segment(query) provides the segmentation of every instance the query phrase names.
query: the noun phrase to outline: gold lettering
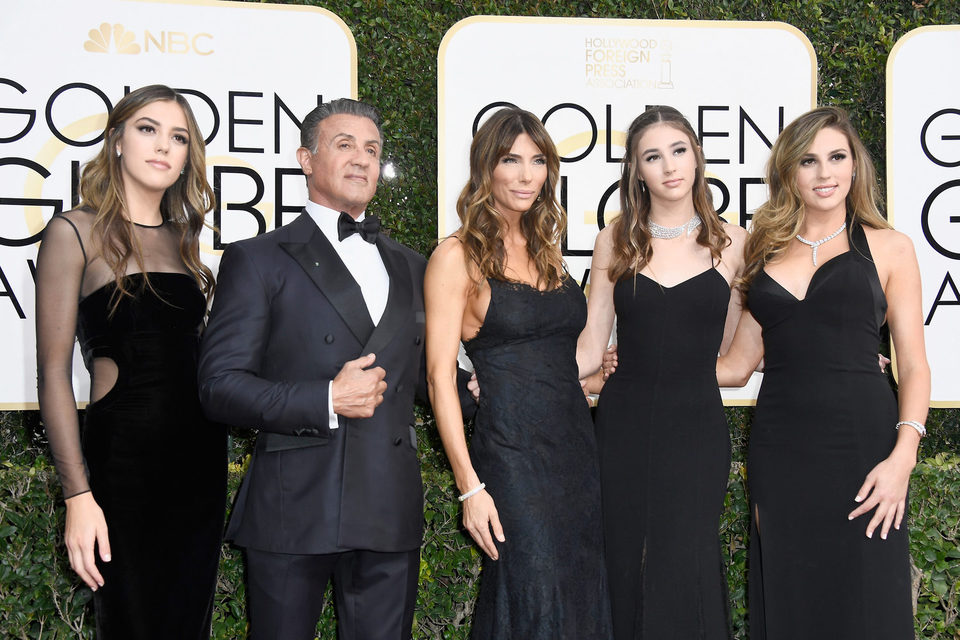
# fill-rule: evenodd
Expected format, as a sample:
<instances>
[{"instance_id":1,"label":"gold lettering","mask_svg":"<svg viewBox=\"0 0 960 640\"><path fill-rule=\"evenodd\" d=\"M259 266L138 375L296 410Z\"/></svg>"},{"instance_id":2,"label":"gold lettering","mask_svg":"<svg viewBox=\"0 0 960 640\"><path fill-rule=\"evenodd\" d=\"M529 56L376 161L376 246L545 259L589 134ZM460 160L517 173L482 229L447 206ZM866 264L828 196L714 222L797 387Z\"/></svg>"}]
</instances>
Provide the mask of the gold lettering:
<instances>
[{"instance_id":1,"label":"gold lettering","mask_svg":"<svg viewBox=\"0 0 960 640\"><path fill-rule=\"evenodd\" d=\"M153 34L148 31L145 31L144 42L144 50L145 52L150 50L150 43L152 42L160 52L166 52L166 32L161 32L159 42Z\"/></svg>"},{"instance_id":2,"label":"gold lettering","mask_svg":"<svg viewBox=\"0 0 960 640\"><path fill-rule=\"evenodd\" d=\"M213 53L212 45L211 43L211 48L202 51L198 45L198 40L202 38L208 39L212 41L213 37L211 34L205 33L199 33L194 36L191 42L194 52L199 55L204 56L209 55Z\"/></svg>"},{"instance_id":3,"label":"gold lettering","mask_svg":"<svg viewBox=\"0 0 960 640\"><path fill-rule=\"evenodd\" d=\"M190 49L187 34L183 32L168 32L168 37L169 53L185 54L189 52Z\"/></svg>"}]
</instances>

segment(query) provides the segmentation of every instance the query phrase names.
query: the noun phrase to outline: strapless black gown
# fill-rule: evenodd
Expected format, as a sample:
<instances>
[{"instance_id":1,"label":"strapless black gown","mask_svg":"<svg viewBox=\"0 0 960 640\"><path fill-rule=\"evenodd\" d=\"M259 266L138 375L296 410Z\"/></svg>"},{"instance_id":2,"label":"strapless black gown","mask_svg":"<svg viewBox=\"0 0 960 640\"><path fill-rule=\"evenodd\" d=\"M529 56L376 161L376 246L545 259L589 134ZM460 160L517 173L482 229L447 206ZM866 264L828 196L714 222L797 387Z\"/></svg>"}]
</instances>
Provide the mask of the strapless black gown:
<instances>
[{"instance_id":1,"label":"strapless black gown","mask_svg":"<svg viewBox=\"0 0 960 640\"><path fill-rule=\"evenodd\" d=\"M716 380L716 362L731 292L726 279L712 268L672 287L663 287L642 274L616 282L614 290L620 366L604 385L596 415L602 485L604 530L615 636L618 640L719 640L729 638L727 594L719 541L719 520L723 509L731 458L729 433Z\"/></svg>"},{"instance_id":2,"label":"strapless black gown","mask_svg":"<svg viewBox=\"0 0 960 640\"><path fill-rule=\"evenodd\" d=\"M602 547L599 481L594 434L589 410L578 381L576 341L586 321L586 300L574 281L568 278L557 290L542 292L526 285L490 280L491 299L484 323L476 337L465 344L482 388L470 452L477 473L495 502L507 542L498 544L500 559L495 562L484 556L471 638L483 640L604 640L610 637L609 612Z\"/></svg>"},{"instance_id":3,"label":"strapless black gown","mask_svg":"<svg viewBox=\"0 0 960 640\"><path fill-rule=\"evenodd\" d=\"M106 584L95 592L98 639L208 639L224 515L226 487L226 430L209 422L202 415L197 388L197 353L206 301L191 276L177 273L151 273L149 279L156 293L146 289L132 298L124 296L112 317L109 313L113 283L97 290L79 302L78 337L88 370L94 358L105 357L116 362L119 372L116 384L105 396L87 407L81 441L93 494L105 514L112 555L110 563L97 562ZM138 289L142 274L128 276L131 288Z\"/></svg>"},{"instance_id":4,"label":"strapless black gown","mask_svg":"<svg viewBox=\"0 0 960 640\"><path fill-rule=\"evenodd\" d=\"M886 300L861 227L851 229L851 250L822 264L811 279L805 299L799 300L762 271L749 290L749 308L763 328L765 372L751 431L747 469L753 518L749 572L750 631L752 640L808 640L812 638L840 638L844 640L913 639L908 537L906 523L881 541L878 528L871 540L864 536L871 513L849 522L846 515L856 507L854 498L869 471L892 452L896 438L897 405L890 386L877 366L877 353L886 311Z\"/></svg>"}]
</instances>

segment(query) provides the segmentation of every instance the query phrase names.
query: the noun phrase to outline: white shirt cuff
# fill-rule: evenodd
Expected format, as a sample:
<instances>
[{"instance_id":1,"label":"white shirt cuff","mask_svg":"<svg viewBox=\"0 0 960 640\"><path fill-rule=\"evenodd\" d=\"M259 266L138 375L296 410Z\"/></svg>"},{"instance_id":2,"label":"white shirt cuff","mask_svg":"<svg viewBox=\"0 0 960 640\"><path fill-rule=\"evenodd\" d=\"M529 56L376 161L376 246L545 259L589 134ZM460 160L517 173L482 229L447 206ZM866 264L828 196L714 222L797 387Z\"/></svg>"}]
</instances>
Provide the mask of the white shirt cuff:
<instances>
[{"instance_id":1,"label":"white shirt cuff","mask_svg":"<svg viewBox=\"0 0 960 640\"><path fill-rule=\"evenodd\" d=\"M333 381L330 381L328 388L328 428L332 430L339 428L338 417L334 412L333 403L333 394L332 385Z\"/></svg>"}]
</instances>

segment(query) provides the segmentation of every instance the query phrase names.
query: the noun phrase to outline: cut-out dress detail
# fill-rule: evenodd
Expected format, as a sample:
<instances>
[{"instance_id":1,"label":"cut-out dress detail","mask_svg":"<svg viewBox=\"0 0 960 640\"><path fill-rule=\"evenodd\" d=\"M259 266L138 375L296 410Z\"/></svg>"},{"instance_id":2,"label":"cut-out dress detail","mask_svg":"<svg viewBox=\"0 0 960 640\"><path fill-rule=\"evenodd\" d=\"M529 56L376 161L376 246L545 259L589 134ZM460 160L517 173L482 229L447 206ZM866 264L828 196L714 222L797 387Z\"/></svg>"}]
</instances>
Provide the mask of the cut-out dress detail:
<instances>
[{"instance_id":1,"label":"cut-out dress detail","mask_svg":"<svg viewBox=\"0 0 960 640\"><path fill-rule=\"evenodd\" d=\"M124 283L134 295L122 297L112 314L115 285L102 259L92 250L89 232L93 214L75 211L51 221L41 251L38 275L40 327L41 407L66 498L91 489L106 518L112 561L96 561L106 584L95 592L98 639L169 638L199 639L208 637L224 513L226 468L226 431L203 418L197 390L197 361L200 332L206 307L205 297L177 257L177 236L170 228L135 228L144 248L145 266L161 268L148 274L150 286L146 287L144 273L129 273ZM82 301L72 300L81 352L89 369L94 361L116 364L116 379L105 394L87 407L80 441L69 382L48 359L62 351L49 343L73 337L58 329L54 319L70 313L70 301L54 295L56 287L76 287L66 256L82 251L86 265L80 285ZM63 385L67 385L70 399L63 403ZM61 273L57 278L58 260L65 260ZM63 227L68 222L74 233Z\"/></svg>"}]
</instances>

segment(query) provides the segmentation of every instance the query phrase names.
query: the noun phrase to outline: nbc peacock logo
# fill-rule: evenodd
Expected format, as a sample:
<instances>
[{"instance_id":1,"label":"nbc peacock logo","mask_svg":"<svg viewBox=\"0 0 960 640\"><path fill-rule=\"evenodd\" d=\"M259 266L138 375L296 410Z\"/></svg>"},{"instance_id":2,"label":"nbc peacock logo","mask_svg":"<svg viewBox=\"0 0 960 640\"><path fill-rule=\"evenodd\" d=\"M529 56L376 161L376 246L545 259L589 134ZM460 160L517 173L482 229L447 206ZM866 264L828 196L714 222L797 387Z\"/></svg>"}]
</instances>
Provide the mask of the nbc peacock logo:
<instances>
[{"instance_id":1,"label":"nbc peacock logo","mask_svg":"<svg viewBox=\"0 0 960 640\"><path fill-rule=\"evenodd\" d=\"M103 53L109 52L112 38L115 53L123 54L141 54L141 46L135 42L136 36L134 32L128 30L121 24L111 24L104 22L96 29L92 29L88 32L89 38L83 45L85 50L90 52Z\"/></svg>"}]
</instances>

